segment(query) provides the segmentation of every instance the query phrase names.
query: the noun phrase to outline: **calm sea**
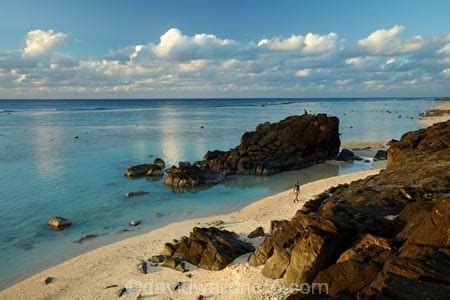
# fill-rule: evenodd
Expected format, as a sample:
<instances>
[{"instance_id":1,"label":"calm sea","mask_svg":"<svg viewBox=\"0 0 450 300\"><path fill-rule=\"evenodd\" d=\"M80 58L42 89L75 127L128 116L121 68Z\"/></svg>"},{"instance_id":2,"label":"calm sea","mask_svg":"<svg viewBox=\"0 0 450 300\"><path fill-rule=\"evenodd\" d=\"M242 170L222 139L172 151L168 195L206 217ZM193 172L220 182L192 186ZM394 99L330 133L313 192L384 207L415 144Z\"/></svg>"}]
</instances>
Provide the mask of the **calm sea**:
<instances>
[{"instance_id":1,"label":"calm sea","mask_svg":"<svg viewBox=\"0 0 450 300\"><path fill-rule=\"evenodd\" d=\"M258 123L268 121L274 122L292 114L303 114L304 109L314 113L322 112L339 116L342 140L386 140L400 137L402 133L422 127L418 122L419 114L433 104L432 98L414 99L238 99L140 100L78 100L64 101L54 100L12 101L0 100L0 289L14 282L52 265L96 247L179 220L227 212L234 210L260 198L285 190L298 178L304 183L327 177L372 168L371 163L355 162L342 165L326 164L299 171L282 173L269 177L242 176L229 178L224 184L192 192L176 193L163 186L162 181L145 179L128 180L122 176L126 166L152 161L156 157L162 157L169 165L186 160L200 160L207 150L220 149L226 150L239 144L241 135L246 131L254 129ZM73 225L62 233L47 229L47 220L56 214L73 220ZM124 196L127 191L147 190L149 195L129 199ZM73 242L89 232L100 236L96 239L81 244ZM140 219L143 223L134 229L127 225L130 219Z\"/></svg>"}]
</instances>

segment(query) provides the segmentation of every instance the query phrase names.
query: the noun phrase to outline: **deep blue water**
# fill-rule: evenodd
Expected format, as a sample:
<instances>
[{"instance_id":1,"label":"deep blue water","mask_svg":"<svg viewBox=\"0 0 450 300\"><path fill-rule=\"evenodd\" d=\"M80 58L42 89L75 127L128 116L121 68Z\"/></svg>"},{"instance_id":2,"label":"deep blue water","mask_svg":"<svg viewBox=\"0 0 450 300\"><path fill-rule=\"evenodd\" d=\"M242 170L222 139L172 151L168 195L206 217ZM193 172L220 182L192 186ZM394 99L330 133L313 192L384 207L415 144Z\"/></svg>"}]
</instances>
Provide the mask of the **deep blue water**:
<instances>
[{"instance_id":1,"label":"deep blue water","mask_svg":"<svg viewBox=\"0 0 450 300\"><path fill-rule=\"evenodd\" d=\"M176 193L159 182L145 179L129 180L122 176L126 166L152 161L156 157L161 157L170 165L182 160L199 160L207 150L219 149L226 150L239 144L241 135L246 131L254 129L258 123L268 121L274 122L293 114L303 114L304 107L311 112L324 112L340 117L341 140L387 140L400 137L402 133L422 127L417 121L420 113L432 105L432 98L412 99L254 99L164 100L78 100L62 101L48 100L18 101L0 100L0 289L35 272L93 248L179 220L231 211L263 197L285 190L298 178L304 183L327 177L372 168L371 164L356 162L342 165L327 164L293 172L287 172L269 177L241 176L231 178L223 184L207 189L184 193ZM47 228L47 220L54 214L72 219L74 225L62 232L55 232ZM127 191L147 190L150 195L128 199L124 195ZM88 233L100 234L97 239L81 244L73 242ZM142 219L142 225L132 229L126 224L133 218ZM126 227L129 232L117 233Z\"/></svg>"}]
</instances>

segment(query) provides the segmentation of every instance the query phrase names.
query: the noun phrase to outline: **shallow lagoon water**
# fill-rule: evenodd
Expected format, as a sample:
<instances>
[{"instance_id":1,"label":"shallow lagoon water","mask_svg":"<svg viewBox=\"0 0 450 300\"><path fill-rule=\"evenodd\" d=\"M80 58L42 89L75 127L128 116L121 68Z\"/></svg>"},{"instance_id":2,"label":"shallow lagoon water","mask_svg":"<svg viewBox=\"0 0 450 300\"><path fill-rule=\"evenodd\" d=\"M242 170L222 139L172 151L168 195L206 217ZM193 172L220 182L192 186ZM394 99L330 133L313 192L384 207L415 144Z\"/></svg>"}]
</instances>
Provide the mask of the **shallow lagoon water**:
<instances>
[{"instance_id":1,"label":"shallow lagoon water","mask_svg":"<svg viewBox=\"0 0 450 300\"><path fill-rule=\"evenodd\" d=\"M226 150L239 144L241 135L246 131L254 129L258 123L269 121L274 122L293 114L303 114L304 108L311 112L324 112L340 117L341 140L381 140L398 139L404 132L422 127L417 121L420 112L425 111L432 103L431 99L331 99L267 100L263 99L157 100L33 101L0 101L0 289L33 273L93 248L179 220L233 211L260 198L288 189L299 178L303 184L323 178L371 168L373 164L360 162L340 164L330 163L302 170L282 173L270 177L234 176L221 185L184 193L175 192L163 185L161 180L128 180L122 176L126 166L152 161L155 157L161 157L170 165L182 160L199 160L208 150L219 149ZM46 222L54 214L72 219L74 225L62 232L55 232L47 228ZM99 234L98 238L81 244L73 242L88 233ZM143 190L151 193L142 197L126 198L125 192ZM127 225L130 219L142 219L142 224L134 229Z\"/></svg>"}]
</instances>

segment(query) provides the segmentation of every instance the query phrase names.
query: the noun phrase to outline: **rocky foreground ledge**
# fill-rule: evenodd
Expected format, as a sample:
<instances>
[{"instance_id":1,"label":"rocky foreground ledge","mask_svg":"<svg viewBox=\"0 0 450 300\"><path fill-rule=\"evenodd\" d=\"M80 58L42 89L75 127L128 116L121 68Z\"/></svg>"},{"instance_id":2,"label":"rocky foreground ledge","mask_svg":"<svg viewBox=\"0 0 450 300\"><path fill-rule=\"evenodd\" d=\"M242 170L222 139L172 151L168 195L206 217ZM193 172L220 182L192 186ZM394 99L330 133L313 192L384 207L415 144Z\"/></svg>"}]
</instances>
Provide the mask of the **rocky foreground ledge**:
<instances>
[{"instance_id":1,"label":"rocky foreground ledge","mask_svg":"<svg viewBox=\"0 0 450 300\"><path fill-rule=\"evenodd\" d=\"M325 283L329 286L327 295L315 299L335 298L360 299L450 299L450 121L403 135L400 141L393 143L389 150L387 170L368 178L332 188L306 203L291 220L272 221L270 233L249 259L250 265L263 266L262 273L267 277L275 279L282 278L286 284ZM310 295L299 294L289 296L293 299L308 299Z\"/></svg>"}]
</instances>

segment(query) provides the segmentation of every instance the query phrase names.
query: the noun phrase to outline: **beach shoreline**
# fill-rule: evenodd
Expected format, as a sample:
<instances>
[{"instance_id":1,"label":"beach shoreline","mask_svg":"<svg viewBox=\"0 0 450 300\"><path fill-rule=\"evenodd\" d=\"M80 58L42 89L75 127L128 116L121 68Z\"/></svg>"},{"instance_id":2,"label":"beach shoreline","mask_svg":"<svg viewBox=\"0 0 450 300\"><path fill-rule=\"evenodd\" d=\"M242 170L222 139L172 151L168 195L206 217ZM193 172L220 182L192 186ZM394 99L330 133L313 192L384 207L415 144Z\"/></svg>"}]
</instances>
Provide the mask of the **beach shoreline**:
<instances>
[{"instance_id":1,"label":"beach shoreline","mask_svg":"<svg viewBox=\"0 0 450 300\"><path fill-rule=\"evenodd\" d=\"M297 206L293 211L286 212L284 205L274 211L262 203L269 202L271 198L288 199L288 190L253 202L240 209L221 215L215 215L175 222L156 229L104 245L66 260L14 283L0 292L0 298L6 297L25 298L39 294L41 298L77 297L84 296L72 289L88 291L88 297L110 298L111 291L106 292L101 289L88 285L78 277L69 279L61 276L70 266L78 270L76 274L87 273L85 265L91 263L97 266L101 264L98 254L91 254L106 250L107 254L103 258L109 261L114 257L118 260L123 258L119 255L113 255L112 252L117 251L124 253L135 253L134 262L130 262L128 268L125 273L132 274L137 274L134 267L135 263L140 259L147 259L161 250L164 243L188 234L193 226L203 226L218 219L225 221L225 228L237 232L243 237L258 226L263 226L267 233L270 220L277 219L290 219L301 206ZM341 148L349 148L357 155L372 157L378 149L386 149L387 140L351 140L353 141L342 141ZM305 185L306 189L311 185L315 187L319 193L328 187L316 187L319 183L326 185L334 181L339 184L351 177L358 179L361 174L371 174L371 172L377 172L384 167L383 163L373 165L373 169L324 179L309 183ZM419 123L429 126L435 123L447 120L449 115L435 117L424 117ZM252 210L252 206L261 216L253 221L250 215L246 217L252 221L253 228L246 223L245 215L240 215L242 211ZM152 244L153 253L144 250L140 258L137 257L138 245ZM247 268L251 268L255 276L267 284L272 282L261 277L260 271L245 264L245 260L238 259ZM429 109L449 109L450 101L440 101ZM95 281L104 282L106 286L111 284L126 285L122 280L115 280L120 282L108 284L104 276L95 276ZM165 282L173 282L180 275L169 271ZM54 277L55 281L48 285L43 284L46 277ZM302 198L302 203L310 199L315 194L307 193L301 196L310 198L306 199ZM176 226L184 227L185 231L177 231ZM130 256L124 255L124 260L129 261ZM142 241L149 236L154 236L147 241ZM97 274L105 271L97 268ZM95 256L98 260L85 258ZM207 271L195 270L202 274ZM60 292L54 291L59 286ZM238 225L231 225L233 221ZM167 273L167 269L160 272ZM160 234L162 238L156 238ZM94 289L91 296L91 288ZM118 246L123 244L122 248ZM222 277L218 276L220 281ZM154 246L159 243L158 247Z\"/></svg>"},{"instance_id":2,"label":"beach shoreline","mask_svg":"<svg viewBox=\"0 0 450 300\"><path fill-rule=\"evenodd\" d=\"M258 298L264 296L263 286L269 285L276 285L281 287L281 283L263 277L259 269L249 266L246 262L247 255L240 257L231 265L221 271L213 272L195 268L190 273L192 278L188 278L182 273L171 269L155 267L146 275L139 273L135 266L138 261L147 259L154 255L159 254L165 243L189 234L194 226L204 226L217 220L224 221L224 229L235 231L244 239L253 242L256 246L263 239L259 238L250 240L245 236L260 225L268 232L271 219L290 219L301 206L309 199L330 187L339 184L346 183L379 173L380 169L370 170L332 177L316 181L303 185L299 204L293 204L291 192L287 191L261 199L231 213L172 223L161 228L100 247L56 265L16 283L0 292L0 298L5 299L46 298L111 298L119 287L126 287L130 280L136 280L140 282L157 282L169 285L188 280L194 285L204 285L210 283L226 282L229 289L223 298L236 288L230 282L259 287L251 297ZM52 283L45 285L44 280L48 277L54 278ZM124 294L125 299L129 297L135 299L136 294ZM196 295L181 294L174 295L190 298ZM117 287L105 289L108 285L117 285Z\"/></svg>"},{"instance_id":3,"label":"beach shoreline","mask_svg":"<svg viewBox=\"0 0 450 300\"><path fill-rule=\"evenodd\" d=\"M427 110L427 111L424 118L420 120L420 123L427 126L431 126L436 123L443 122L444 122L450 119L450 100L446 99L440 99L442 100L437 100L437 103ZM432 112L432 116L426 116L431 112Z\"/></svg>"}]
</instances>

